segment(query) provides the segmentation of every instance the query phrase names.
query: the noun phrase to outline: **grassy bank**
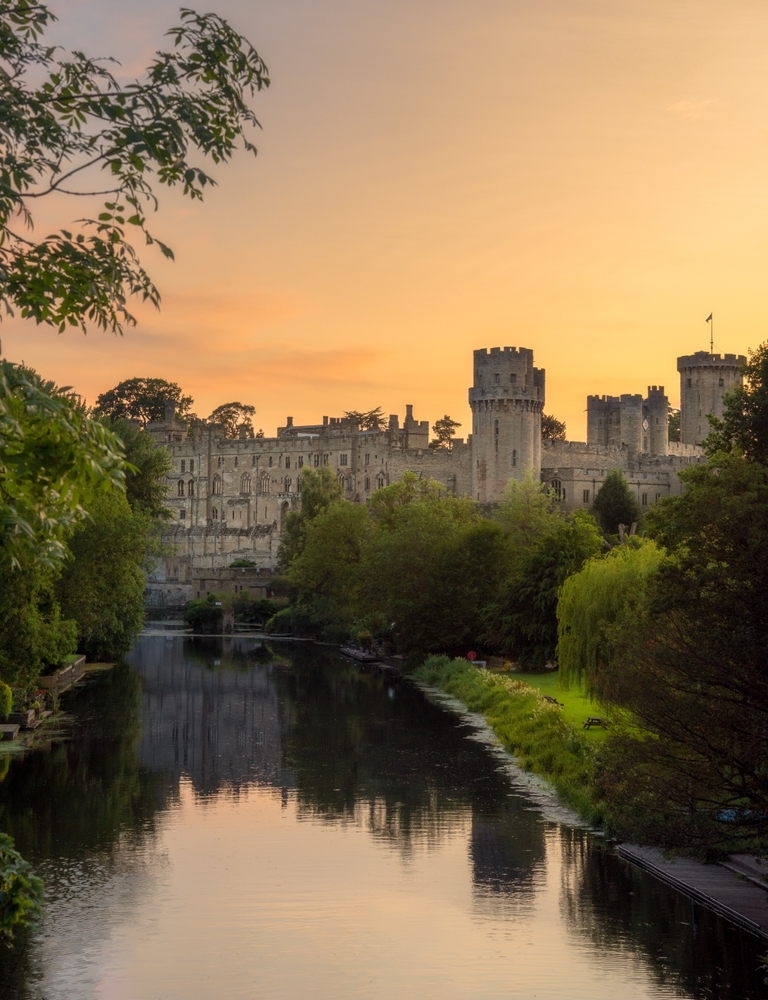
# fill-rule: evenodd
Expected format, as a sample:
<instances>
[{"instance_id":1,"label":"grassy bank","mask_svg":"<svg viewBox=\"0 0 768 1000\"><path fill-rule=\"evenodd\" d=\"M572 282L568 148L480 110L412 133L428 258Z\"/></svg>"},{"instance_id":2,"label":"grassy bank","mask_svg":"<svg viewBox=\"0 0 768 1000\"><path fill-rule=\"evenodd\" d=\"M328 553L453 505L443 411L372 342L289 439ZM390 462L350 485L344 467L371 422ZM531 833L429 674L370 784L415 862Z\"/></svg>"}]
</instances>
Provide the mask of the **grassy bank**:
<instances>
[{"instance_id":1,"label":"grassy bank","mask_svg":"<svg viewBox=\"0 0 768 1000\"><path fill-rule=\"evenodd\" d=\"M564 710L544 700L543 694L517 675L495 674L473 667L464 659L451 660L445 656L432 656L414 674L416 679L437 687L461 701L469 710L483 715L505 748L516 757L522 766L545 778L565 801L590 823L601 823L604 815L603 804L596 791L595 780L598 763L600 739L581 729L564 715ZM582 718L584 706L580 703L572 705L569 714ZM562 702L561 691L552 693ZM539 682L546 679L541 675L534 675ZM581 695L569 691L572 699Z\"/></svg>"}]
</instances>

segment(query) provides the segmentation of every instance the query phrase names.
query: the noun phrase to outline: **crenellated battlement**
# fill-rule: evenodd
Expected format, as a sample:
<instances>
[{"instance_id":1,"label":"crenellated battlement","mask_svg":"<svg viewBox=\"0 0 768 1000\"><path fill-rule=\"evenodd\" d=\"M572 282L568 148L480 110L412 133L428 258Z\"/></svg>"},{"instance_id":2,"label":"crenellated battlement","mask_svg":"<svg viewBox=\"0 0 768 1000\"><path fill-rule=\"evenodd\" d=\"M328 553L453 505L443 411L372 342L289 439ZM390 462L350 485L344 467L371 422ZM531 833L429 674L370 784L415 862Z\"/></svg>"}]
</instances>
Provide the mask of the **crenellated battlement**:
<instances>
[{"instance_id":1,"label":"crenellated battlement","mask_svg":"<svg viewBox=\"0 0 768 1000\"><path fill-rule=\"evenodd\" d=\"M747 362L746 356L733 354L714 354L704 351L700 351L688 356L682 356L677 359L677 370L681 371L686 368L699 367L716 367L723 366L743 368Z\"/></svg>"}]
</instances>

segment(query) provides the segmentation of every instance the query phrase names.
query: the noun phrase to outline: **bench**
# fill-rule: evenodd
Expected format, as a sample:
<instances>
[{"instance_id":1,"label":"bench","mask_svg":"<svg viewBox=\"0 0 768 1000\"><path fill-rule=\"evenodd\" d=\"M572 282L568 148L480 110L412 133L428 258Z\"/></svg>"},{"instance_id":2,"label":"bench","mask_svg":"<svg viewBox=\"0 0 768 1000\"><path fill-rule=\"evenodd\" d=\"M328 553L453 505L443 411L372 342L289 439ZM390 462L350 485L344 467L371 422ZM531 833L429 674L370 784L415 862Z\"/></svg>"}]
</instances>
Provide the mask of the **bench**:
<instances>
[{"instance_id":1,"label":"bench","mask_svg":"<svg viewBox=\"0 0 768 1000\"><path fill-rule=\"evenodd\" d=\"M558 706L563 708L563 703L558 702L556 698L546 694L542 696L544 701Z\"/></svg>"},{"instance_id":2,"label":"bench","mask_svg":"<svg viewBox=\"0 0 768 1000\"><path fill-rule=\"evenodd\" d=\"M583 723L583 727L588 729L593 726L597 726L607 728L608 724L607 720L601 717L593 716L589 716L585 722Z\"/></svg>"}]
</instances>

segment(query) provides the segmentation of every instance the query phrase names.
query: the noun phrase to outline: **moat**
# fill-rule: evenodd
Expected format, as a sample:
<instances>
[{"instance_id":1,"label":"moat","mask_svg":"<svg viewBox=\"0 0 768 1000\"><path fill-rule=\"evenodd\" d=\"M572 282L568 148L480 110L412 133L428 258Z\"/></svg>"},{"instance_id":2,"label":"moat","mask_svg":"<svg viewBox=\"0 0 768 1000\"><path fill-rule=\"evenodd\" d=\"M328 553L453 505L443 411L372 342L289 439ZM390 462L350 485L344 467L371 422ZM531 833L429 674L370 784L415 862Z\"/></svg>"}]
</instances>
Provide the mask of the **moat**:
<instances>
[{"instance_id":1,"label":"moat","mask_svg":"<svg viewBox=\"0 0 768 1000\"><path fill-rule=\"evenodd\" d=\"M380 997L626 1000L677 997L747 1000L765 996L764 943L729 925L620 859L602 838L568 823L510 776L470 724L433 703L407 681L362 671L326 647L274 643L264 648L253 638L199 639L148 634L138 640L128 663L94 676L68 694L65 709L75 718L71 739L12 760L0 787L0 823L45 880L47 903L42 928L1 953L0 1000L201 1000L211 998Z\"/></svg>"}]
</instances>

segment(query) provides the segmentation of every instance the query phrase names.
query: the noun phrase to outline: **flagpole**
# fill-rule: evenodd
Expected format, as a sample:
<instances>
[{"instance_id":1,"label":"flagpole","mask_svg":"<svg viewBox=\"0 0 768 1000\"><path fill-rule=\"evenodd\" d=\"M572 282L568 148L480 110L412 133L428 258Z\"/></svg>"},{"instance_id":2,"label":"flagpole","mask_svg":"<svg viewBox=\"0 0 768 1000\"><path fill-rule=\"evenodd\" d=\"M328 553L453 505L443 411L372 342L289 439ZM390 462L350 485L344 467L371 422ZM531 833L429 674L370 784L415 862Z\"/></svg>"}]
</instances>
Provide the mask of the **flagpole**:
<instances>
[{"instance_id":1,"label":"flagpole","mask_svg":"<svg viewBox=\"0 0 768 1000\"><path fill-rule=\"evenodd\" d=\"M710 354L714 353L713 352L713 327L714 329L713 313L711 313L710 324Z\"/></svg>"}]
</instances>

